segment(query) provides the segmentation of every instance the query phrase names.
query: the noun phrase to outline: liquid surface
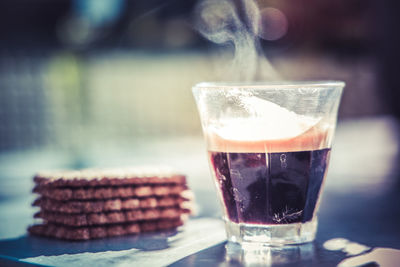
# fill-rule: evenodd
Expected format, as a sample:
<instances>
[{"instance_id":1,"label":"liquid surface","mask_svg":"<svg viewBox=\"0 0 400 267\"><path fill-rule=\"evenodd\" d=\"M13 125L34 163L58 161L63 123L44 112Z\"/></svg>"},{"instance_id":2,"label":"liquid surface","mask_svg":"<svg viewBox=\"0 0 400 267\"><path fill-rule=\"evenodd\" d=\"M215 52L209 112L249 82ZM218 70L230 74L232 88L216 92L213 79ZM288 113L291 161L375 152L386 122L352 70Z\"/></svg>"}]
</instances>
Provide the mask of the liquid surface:
<instances>
[{"instance_id":1,"label":"liquid surface","mask_svg":"<svg viewBox=\"0 0 400 267\"><path fill-rule=\"evenodd\" d=\"M220 118L216 121L212 121L206 128L205 133L207 140L209 150L213 151L236 152L250 153L251 152L274 152L305 151L322 149L330 147L335 123L329 120L325 120L319 113L314 116L309 116L301 115L287 109L269 101L253 96L241 96L237 100L242 108L248 112L248 117L230 116Z\"/></svg>"},{"instance_id":2,"label":"liquid surface","mask_svg":"<svg viewBox=\"0 0 400 267\"><path fill-rule=\"evenodd\" d=\"M317 150L270 153L253 153L209 151L209 158L212 166L214 177L222 199L227 217L232 221L238 223L261 224L282 224L311 221L317 206L321 188L325 175L331 149L319 149Z\"/></svg>"}]
</instances>

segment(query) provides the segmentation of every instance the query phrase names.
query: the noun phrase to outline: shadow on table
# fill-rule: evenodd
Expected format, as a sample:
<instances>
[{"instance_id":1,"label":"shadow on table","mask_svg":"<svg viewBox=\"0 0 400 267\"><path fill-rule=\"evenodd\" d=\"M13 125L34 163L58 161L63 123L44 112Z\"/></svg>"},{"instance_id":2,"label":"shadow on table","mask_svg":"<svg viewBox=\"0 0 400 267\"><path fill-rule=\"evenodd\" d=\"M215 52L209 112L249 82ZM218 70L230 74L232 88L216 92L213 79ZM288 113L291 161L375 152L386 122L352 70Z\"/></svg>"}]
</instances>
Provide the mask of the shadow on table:
<instances>
[{"instance_id":1,"label":"shadow on table","mask_svg":"<svg viewBox=\"0 0 400 267\"><path fill-rule=\"evenodd\" d=\"M225 243L217 245L186 257L170 265L176 267L218 266L222 267L251 266L294 266L298 267L307 266L316 266L333 267L350 255L340 250L334 251L327 250L322 246L325 242L334 238L345 238L350 241L373 248L379 247L400 249L400 201L400 191L394 186L383 191L373 188L367 191L348 193L350 192L325 192L319 214L319 224L317 238L314 243L297 246L292 246L288 249L272 247L263 251L242 251L227 247ZM377 266L372 263L365 266Z\"/></svg>"},{"instance_id":2,"label":"shadow on table","mask_svg":"<svg viewBox=\"0 0 400 267\"><path fill-rule=\"evenodd\" d=\"M168 238L177 234L177 231L171 231L154 234L143 234L139 236L127 236L85 241L68 241L25 235L18 238L2 240L0 242L0 254L6 255L17 258L23 258L39 256L52 256L66 254L73 254L89 252L120 251L135 248L145 251L160 250L168 248L169 244Z\"/></svg>"},{"instance_id":3,"label":"shadow on table","mask_svg":"<svg viewBox=\"0 0 400 267\"><path fill-rule=\"evenodd\" d=\"M194 267L211 265L209 266L228 266L232 267L251 266L255 267L260 266L273 266L277 265L290 266L311 266L316 253L316 248L314 243L281 247L273 247L251 248L242 249L239 245L231 243L222 243L187 257L171 265L171 267L188 266Z\"/></svg>"}]
</instances>

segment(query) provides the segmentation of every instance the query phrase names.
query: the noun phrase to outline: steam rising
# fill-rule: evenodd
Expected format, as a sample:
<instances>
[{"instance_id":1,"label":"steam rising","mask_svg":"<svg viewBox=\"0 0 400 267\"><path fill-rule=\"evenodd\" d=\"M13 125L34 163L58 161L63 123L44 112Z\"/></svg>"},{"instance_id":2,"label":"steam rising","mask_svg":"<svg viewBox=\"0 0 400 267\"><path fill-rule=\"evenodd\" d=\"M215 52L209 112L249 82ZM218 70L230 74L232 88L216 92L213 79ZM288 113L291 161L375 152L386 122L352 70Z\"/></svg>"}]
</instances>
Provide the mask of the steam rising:
<instances>
[{"instance_id":1,"label":"steam rising","mask_svg":"<svg viewBox=\"0 0 400 267\"><path fill-rule=\"evenodd\" d=\"M275 80L279 78L275 70L264 56L261 56L260 46L258 37L259 33L260 17L259 9L254 0L240 0L233 2L233 0L203 0L197 7L197 18L196 25L199 32L206 38L215 43L223 45L231 45L234 50L234 56L231 73L229 80L252 81L257 79L266 79Z\"/></svg>"}]
</instances>

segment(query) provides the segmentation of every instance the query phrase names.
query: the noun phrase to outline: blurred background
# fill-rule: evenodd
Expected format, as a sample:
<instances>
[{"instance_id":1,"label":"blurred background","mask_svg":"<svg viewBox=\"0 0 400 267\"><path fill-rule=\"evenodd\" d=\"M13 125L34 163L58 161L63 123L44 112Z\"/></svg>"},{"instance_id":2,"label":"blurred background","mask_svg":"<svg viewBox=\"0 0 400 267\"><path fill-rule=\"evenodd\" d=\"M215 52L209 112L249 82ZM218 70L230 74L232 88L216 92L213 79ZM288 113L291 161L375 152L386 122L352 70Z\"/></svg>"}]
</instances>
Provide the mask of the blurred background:
<instances>
[{"instance_id":1,"label":"blurred background","mask_svg":"<svg viewBox=\"0 0 400 267\"><path fill-rule=\"evenodd\" d=\"M208 176L204 145L201 140L201 127L190 88L197 82L221 80L226 67L229 63L220 47L203 38L194 27L196 0L56 0L1 0L0 5L0 201L5 201L30 194L32 174L42 169L164 163L173 165L187 173L200 198L212 183ZM329 1L309 0L292 1L259 0L264 30L260 47L276 69L286 80L344 80L346 84L339 115L339 125L330 174L342 177L346 184L335 181L328 182L328 188L341 191L356 190L357 182L371 186L392 184L398 178L385 178L394 175L397 150L397 120L400 116L400 85L398 77L400 57L399 52L400 43L398 1L346 0ZM215 209L212 204L205 208Z\"/></svg>"}]
</instances>

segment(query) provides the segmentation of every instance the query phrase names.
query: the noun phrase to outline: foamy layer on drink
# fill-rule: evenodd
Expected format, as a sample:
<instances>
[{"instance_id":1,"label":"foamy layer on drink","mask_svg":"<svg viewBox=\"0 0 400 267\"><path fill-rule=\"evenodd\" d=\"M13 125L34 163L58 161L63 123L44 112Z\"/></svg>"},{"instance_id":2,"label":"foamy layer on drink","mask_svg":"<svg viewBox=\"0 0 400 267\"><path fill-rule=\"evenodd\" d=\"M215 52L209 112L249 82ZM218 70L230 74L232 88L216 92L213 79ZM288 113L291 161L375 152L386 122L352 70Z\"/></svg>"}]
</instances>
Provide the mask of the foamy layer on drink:
<instances>
[{"instance_id":1,"label":"foamy layer on drink","mask_svg":"<svg viewBox=\"0 0 400 267\"><path fill-rule=\"evenodd\" d=\"M261 112L255 113L253 117L228 119L223 119L205 129L208 142L208 149L214 151L237 152L284 152L314 150L327 148L330 146L333 130L333 126L326 122L320 117L311 117L297 114L268 101L263 101L263 107Z\"/></svg>"}]
</instances>

